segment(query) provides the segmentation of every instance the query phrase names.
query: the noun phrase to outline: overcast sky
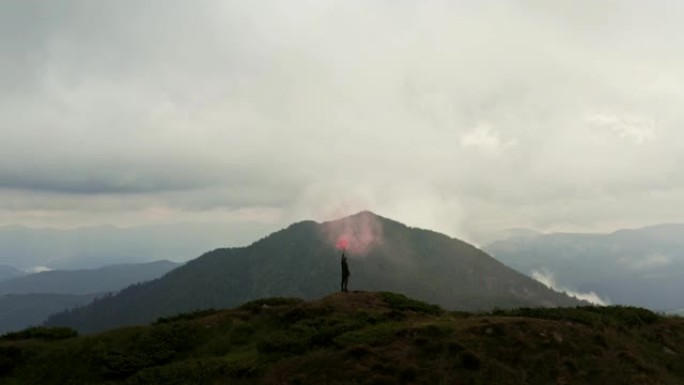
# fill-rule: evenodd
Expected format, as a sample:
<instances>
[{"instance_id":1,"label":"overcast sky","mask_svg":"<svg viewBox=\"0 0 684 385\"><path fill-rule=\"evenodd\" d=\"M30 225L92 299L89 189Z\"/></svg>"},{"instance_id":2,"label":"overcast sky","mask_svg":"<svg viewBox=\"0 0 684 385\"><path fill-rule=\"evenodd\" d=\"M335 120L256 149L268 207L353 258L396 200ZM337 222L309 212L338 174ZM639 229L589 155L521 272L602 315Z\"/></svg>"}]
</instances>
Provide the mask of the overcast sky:
<instances>
[{"instance_id":1,"label":"overcast sky","mask_svg":"<svg viewBox=\"0 0 684 385\"><path fill-rule=\"evenodd\" d=\"M672 0L478 0L456 1L360 0L270 1L82 0L42 1L8 0L0 3L0 225L70 227L109 224L120 226L183 222L268 222L277 227L299 219L330 219L367 209L414 226L425 227L466 238L479 231L518 226L547 230L594 231L684 220L684 3Z\"/></svg>"}]
</instances>

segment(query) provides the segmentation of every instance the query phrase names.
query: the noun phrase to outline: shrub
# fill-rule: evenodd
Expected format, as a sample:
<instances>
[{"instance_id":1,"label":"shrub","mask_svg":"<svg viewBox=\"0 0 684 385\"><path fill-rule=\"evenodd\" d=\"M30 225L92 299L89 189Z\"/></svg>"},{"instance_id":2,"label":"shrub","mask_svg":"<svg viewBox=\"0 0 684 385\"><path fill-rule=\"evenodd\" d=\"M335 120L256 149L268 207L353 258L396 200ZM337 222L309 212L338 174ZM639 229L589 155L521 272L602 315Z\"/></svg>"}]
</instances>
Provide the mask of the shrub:
<instances>
[{"instance_id":1,"label":"shrub","mask_svg":"<svg viewBox=\"0 0 684 385\"><path fill-rule=\"evenodd\" d=\"M383 317L385 320L394 321L401 321L406 320L407 316L404 312L396 310L392 310L384 314Z\"/></svg>"},{"instance_id":2,"label":"shrub","mask_svg":"<svg viewBox=\"0 0 684 385\"><path fill-rule=\"evenodd\" d=\"M237 323L233 328L230 334L230 340L231 344L239 345L243 345L249 343L257 330L251 324L245 323Z\"/></svg>"},{"instance_id":3,"label":"shrub","mask_svg":"<svg viewBox=\"0 0 684 385\"><path fill-rule=\"evenodd\" d=\"M102 375L108 378L124 378L145 368L168 363L177 358L179 354L191 350L197 342L197 328L187 323L170 323L145 328L129 330L130 335L112 334L109 341L101 340L90 349L90 355L93 364L98 367Z\"/></svg>"},{"instance_id":4,"label":"shrub","mask_svg":"<svg viewBox=\"0 0 684 385\"><path fill-rule=\"evenodd\" d=\"M388 304L391 309L401 311L411 311L434 315L439 315L443 313L443 311L439 306L408 298L404 295L390 292L382 292L383 300Z\"/></svg>"},{"instance_id":5,"label":"shrub","mask_svg":"<svg viewBox=\"0 0 684 385\"><path fill-rule=\"evenodd\" d=\"M572 308L522 308L510 310L495 310L491 314L499 316L508 316L525 317L558 320L566 320L594 327L602 325L630 327L651 324L658 321L661 317L649 310L641 308L628 306L583 306Z\"/></svg>"},{"instance_id":6,"label":"shrub","mask_svg":"<svg viewBox=\"0 0 684 385\"><path fill-rule=\"evenodd\" d=\"M433 340L425 339L425 342L418 344L418 339L413 341L420 347L420 351L426 355L430 357L434 357L444 352L445 346L441 341L437 340ZM422 338L424 337L419 337Z\"/></svg>"},{"instance_id":7,"label":"shrub","mask_svg":"<svg viewBox=\"0 0 684 385\"><path fill-rule=\"evenodd\" d=\"M372 385L393 385L397 384L397 382L395 378L385 375L375 375L371 377L365 382L365 384Z\"/></svg>"},{"instance_id":8,"label":"shrub","mask_svg":"<svg viewBox=\"0 0 684 385\"><path fill-rule=\"evenodd\" d=\"M370 347L366 345L353 345L346 349L345 352L346 355L353 357L357 359L363 358L372 354L374 354L373 353Z\"/></svg>"},{"instance_id":9,"label":"shrub","mask_svg":"<svg viewBox=\"0 0 684 385\"><path fill-rule=\"evenodd\" d=\"M647 309L628 306L610 306L608 307L594 307L589 309L608 316L618 322L628 326L638 326L652 324L660 320L662 318L655 313Z\"/></svg>"},{"instance_id":10,"label":"shrub","mask_svg":"<svg viewBox=\"0 0 684 385\"><path fill-rule=\"evenodd\" d=\"M220 376L227 371L226 363L222 360L213 358L198 360L195 359L191 360L176 362L169 365L149 368L144 369L125 381L126 385L174 385L197 384L213 383L212 380Z\"/></svg>"},{"instance_id":11,"label":"shrub","mask_svg":"<svg viewBox=\"0 0 684 385\"><path fill-rule=\"evenodd\" d=\"M298 298L276 297L269 298L259 299L242 304L239 308L243 310L247 310L251 312L259 312L263 308L280 306L295 305L304 302L303 300Z\"/></svg>"},{"instance_id":12,"label":"shrub","mask_svg":"<svg viewBox=\"0 0 684 385\"><path fill-rule=\"evenodd\" d=\"M326 316L333 313L334 309L327 307L298 306L288 309L280 315L279 322L284 325L288 326L299 321L309 319L313 319Z\"/></svg>"},{"instance_id":13,"label":"shrub","mask_svg":"<svg viewBox=\"0 0 684 385\"><path fill-rule=\"evenodd\" d=\"M299 321L289 329L298 333L304 338L309 339L312 345L321 346L328 346L332 344L334 339L341 334L360 329L373 324L369 318L360 315L356 317L329 317L306 319Z\"/></svg>"},{"instance_id":14,"label":"shrub","mask_svg":"<svg viewBox=\"0 0 684 385\"><path fill-rule=\"evenodd\" d=\"M32 327L21 331L8 333L0 337L0 340L9 341L28 339L37 339L50 341L66 339L76 337L78 336L78 332L72 329L64 327Z\"/></svg>"},{"instance_id":15,"label":"shrub","mask_svg":"<svg viewBox=\"0 0 684 385\"><path fill-rule=\"evenodd\" d=\"M470 351L465 351L461 357L461 361L464 368L468 370L475 371L479 369L481 365L480 359L477 355Z\"/></svg>"},{"instance_id":16,"label":"shrub","mask_svg":"<svg viewBox=\"0 0 684 385\"><path fill-rule=\"evenodd\" d=\"M335 343L340 346L349 346L363 344L374 346L380 346L392 343L398 335L405 331L405 326L401 324L389 323L383 323L355 331L347 332L333 339Z\"/></svg>"},{"instance_id":17,"label":"shrub","mask_svg":"<svg viewBox=\"0 0 684 385\"><path fill-rule=\"evenodd\" d=\"M206 309L204 310L196 310L189 312L185 313L181 313L173 316L167 317L161 317L153 324L161 324L173 322L178 321L184 321L191 320L208 316L214 314L218 313L220 311L213 309Z\"/></svg>"},{"instance_id":18,"label":"shrub","mask_svg":"<svg viewBox=\"0 0 684 385\"><path fill-rule=\"evenodd\" d=\"M412 382L416 380L420 371L416 367L412 365L411 366L404 367L399 374L400 379L401 378L402 382Z\"/></svg>"},{"instance_id":19,"label":"shrub","mask_svg":"<svg viewBox=\"0 0 684 385\"><path fill-rule=\"evenodd\" d=\"M154 365L154 361L149 359L143 355L139 354L129 354L120 350L112 350L104 349L95 352L92 356L93 362L99 366L101 374L106 378L116 379L120 378L124 378L144 368L149 367Z\"/></svg>"},{"instance_id":20,"label":"shrub","mask_svg":"<svg viewBox=\"0 0 684 385\"><path fill-rule=\"evenodd\" d=\"M12 346L7 347L0 347L0 376L4 376L12 372L12 371L20 362L22 354L21 350L19 348Z\"/></svg>"},{"instance_id":21,"label":"shrub","mask_svg":"<svg viewBox=\"0 0 684 385\"><path fill-rule=\"evenodd\" d=\"M262 353L267 354L278 353L297 354L301 354L308 350L309 346L309 341L296 333L290 333L282 331L278 332L273 332L257 343L257 350Z\"/></svg>"},{"instance_id":22,"label":"shrub","mask_svg":"<svg viewBox=\"0 0 684 385\"><path fill-rule=\"evenodd\" d=\"M242 378L252 376L256 374L260 368L259 357L259 353L254 348L249 350L244 350L233 352L225 357L224 357L227 373L234 378Z\"/></svg>"},{"instance_id":23,"label":"shrub","mask_svg":"<svg viewBox=\"0 0 684 385\"><path fill-rule=\"evenodd\" d=\"M445 337L451 334L453 330L452 325L448 324L426 324L428 325L423 325L412 328L408 331L410 335L430 338L430 339Z\"/></svg>"},{"instance_id":24,"label":"shrub","mask_svg":"<svg viewBox=\"0 0 684 385\"><path fill-rule=\"evenodd\" d=\"M458 354L466 349L463 346L457 342L453 341L452 341L447 344L447 349L449 353L449 354L454 355Z\"/></svg>"}]
</instances>

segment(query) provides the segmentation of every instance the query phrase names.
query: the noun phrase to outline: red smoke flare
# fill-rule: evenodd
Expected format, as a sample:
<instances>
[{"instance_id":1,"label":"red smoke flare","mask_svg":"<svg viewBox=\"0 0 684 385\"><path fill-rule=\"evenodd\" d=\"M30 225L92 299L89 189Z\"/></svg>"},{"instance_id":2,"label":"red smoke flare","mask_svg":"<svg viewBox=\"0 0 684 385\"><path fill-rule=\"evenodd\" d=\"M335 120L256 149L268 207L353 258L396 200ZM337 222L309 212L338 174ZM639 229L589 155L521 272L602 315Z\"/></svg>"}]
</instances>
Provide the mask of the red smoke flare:
<instances>
[{"instance_id":1,"label":"red smoke flare","mask_svg":"<svg viewBox=\"0 0 684 385\"><path fill-rule=\"evenodd\" d=\"M349 257L364 257L368 255L372 248L383 243L383 226L381 221L373 214L369 212L362 212L355 215L322 224L322 234L328 240L329 244L339 250L345 250Z\"/></svg>"},{"instance_id":2,"label":"red smoke flare","mask_svg":"<svg viewBox=\"0 0 684 385\"><path fill-rule=\"evenodd\" d=\"M338 249L345 250L348 248L349 242L346 238L342 237L343 238L339 238L336 244L336 248Z\"/></svg>"}]
</instances>

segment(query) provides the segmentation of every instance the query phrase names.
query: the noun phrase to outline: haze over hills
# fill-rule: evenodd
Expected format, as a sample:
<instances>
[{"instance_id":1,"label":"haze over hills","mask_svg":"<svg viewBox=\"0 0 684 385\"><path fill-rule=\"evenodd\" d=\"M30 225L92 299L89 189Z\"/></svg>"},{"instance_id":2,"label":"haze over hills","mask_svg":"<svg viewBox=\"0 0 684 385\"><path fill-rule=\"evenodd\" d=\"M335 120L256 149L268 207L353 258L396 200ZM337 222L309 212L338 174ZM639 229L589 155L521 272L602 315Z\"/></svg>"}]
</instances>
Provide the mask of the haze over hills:
<instances>
[{"instance_id":1,"label":"haze over hills","mask_svg":"<svg viewBox=\"0 0 684 385\"><path fill-rule=\"evenodd\" d=\"M513 238L526 237L533 237L542 234L541 232L531 229L525 228L504 228L506 229L482 231L471 231L470 238L472 241L479 245L487 245L501 240L505 240Z\"/></svg>"},{"instance_id":2,"label":"haze over hills","mask_svg":"<svg viewBox=\"0 0 684 385\"><path fill-rule=\"evenodd\" d=\"M665 224L637 229L622 230L607 234L542 234L532 237L518 237L495 242L483 248L501 261L521 272L552 280L556 286L579 292L593 292L610 303L636 305L658 310L681 309L684 304L684 224Z\"/></svg>"},{"instance_id":3,"label":"haze over hills","mask_svg":"<svg viewBox=\"0 0 684 385\"><path fill-rule=\"evenodd\" d=\"M160 277L182 264L174 262L163 260L148 263L112 265L94 269L66 270L53 270L28 275L0 282L0 295L9 293L18 294L41 293L64 294L87 294L117 291L131 284L146 281Z\"/></svg>"},{"instance_id":4,"label":"haze over hills","mask_svg":"<svg viewBox=\"0 0 684 385\"><path fill-rule=\"evenodd\" d=\"M79 306L85 305L93 300L96 296L118 291L132 284L146 281L160 277L180 264L168 261L157 261L149 263L107 266L99 269L89 269L70 271L62 270L50 271L32 274L0 282L0 333L16 330L40 324L52 314Z\"/></svg>"},{"instance_id":5,"label":"haze over hills","mask_svg":"<svg viewBox=\"0 0 684 385\"><path fill-rule=\"evenodd\" d=\"M432 231L412 228L369 212L361 213L331 222L319 223L308 221L297 223L264 238L247 247L219 249L209 252L156 280L124 289L117 295L100 299L85 307L52 316L46 324L72 327L82 331L96 331L123 325L146 323L158 318L196 309L230 307L257 298L279 296L314 298L339 290L340 252L335 246L345 245L351 270L350 290L384 290L395 291L433 302L450 309L477 310L526 306L573 306L582 302L547 288L543 285L511 269L469 244Z\"/></svg>"},{"instance_id":6,"label":"haze over hills","mask_svg":"<svg viewBox=\"0 0 684 385\"><path fill-rule=\"evenodd\" d=\"M3 263L25 270L38 266L45 266L54 269L76 269L97 268L107 265L127 263L140 263L164 259L178 261L184 261L208 249L222 246L227 244L236 245L246 244L272 228L272 224L253 222L247 222L238 224L222 223L207 224L195 223L167 225L153 225L124 228L109 226L89 227L66 230L50 229L37 229L22 227L0 227L0 243Z\"/></svg>"},{"instance_id":7,"label":"haze over hills","mask_svg":"<svg viewBox=\"0 0 684 385\"><path fill-rule=\"evenodd\" d=\"M8 279L15 278L26 274L27 273L19 269L9 265L0 265L0 282L4 281Z\"/></svg>"},{"instance_id":8,"label":"haze over hills","mask_svg":"<svg viewBox=\"0 0 684 385\"><path fill-rule=\"evenodd\" d=\"M52 314L80 306L86 305L96 298L98 294L82 294L84 295L40 293L41 294L10 294L0 295L0 334L24 329L31 326L39 325L43 322Z\"/></svg>"}]
</instances>

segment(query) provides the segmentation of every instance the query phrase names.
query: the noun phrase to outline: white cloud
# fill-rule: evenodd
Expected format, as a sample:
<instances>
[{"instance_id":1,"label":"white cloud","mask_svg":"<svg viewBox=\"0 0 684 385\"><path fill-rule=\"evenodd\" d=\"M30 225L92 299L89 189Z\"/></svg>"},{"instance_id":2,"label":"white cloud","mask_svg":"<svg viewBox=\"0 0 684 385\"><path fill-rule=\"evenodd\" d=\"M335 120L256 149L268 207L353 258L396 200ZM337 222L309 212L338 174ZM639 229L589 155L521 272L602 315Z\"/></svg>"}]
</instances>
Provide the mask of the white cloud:
<instances>
[{"instance_id":1,"label":"white cloud","mask_svg":"<svg viewBox=\"0 0 684 385\"><path fill-rule=\"evenodd\" d=\"M568 295L579 299L584 300L596 305L605 306L611 303L607 300L602 298L593 291L585 293L578 292L564 287L559 286L555 280L555 277L549 272L541 272L534 269L531 273L531 277L551 289L568 294Z\"/></svg>"},{"instance_id":2,"label":"white cloud","mask_svg":"<svg viewBox=\"0 0 684 385\"><path fill-rule=\"evenodd\" d=\"M503 140L497 132L493 131L489 126L482 125L462 135L460 142L463 147L475 149L484 155L495 156L500 154L507 149L515 145L516 141L513 139Z\"/></svg>"},{"instance_id":3,"label":"white cloud","mask_svg":"<svg viewBox=\"0 0 684 385\"><path fill-rule=\"evenodd\" d=\"M651 119L635 115L594 114L586 117L587 122L595 126L608 129L618 136L631 141L636 144L641 144L655 140L656 136L655 122Z\"/></svg>"},{"instance_id":4,"label":"white cloud","mask_svg":"<svg viewBox=\"0 0 684 385\"><path fill-rule=\"evenodd\" d=\"M27 224L66 227L104 223L123 225L205 219L232 221L241 210L276 221L281 217L304 219L322 207L368 208L423 226L459 234L461 229L529 226L541 229L569 227L580 230L606 224L683 221L684 191L684 120L680 112L684 94L676 85L684 83L682 5L635 1L614 2L482 1L239 1L205 0L191 3L175 0L118 1L96 6L87 1L65 0L54 6L21 1L0 2L0 51L0 165L0 224ZM358 196L374 205L361 205L349 196ZM637 151L621 142L641 144Z\"/></svg>"},{"instance_id":5,"label":"white cloud","mask_svg":"<svg viewBox=\"0 0 684 385\"><path fill-rule=\"evenodd\" d=\"M635 270L648 270L656 268L664 267L670 265L673 261L672 257L666 255L658 254L653 254L642 259L635 261L631 261L630 267Z\"/></svg>"}]
</instances>

